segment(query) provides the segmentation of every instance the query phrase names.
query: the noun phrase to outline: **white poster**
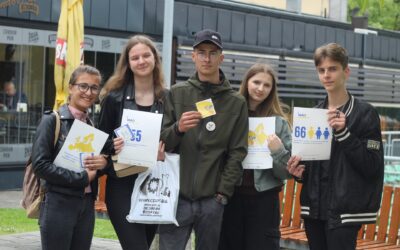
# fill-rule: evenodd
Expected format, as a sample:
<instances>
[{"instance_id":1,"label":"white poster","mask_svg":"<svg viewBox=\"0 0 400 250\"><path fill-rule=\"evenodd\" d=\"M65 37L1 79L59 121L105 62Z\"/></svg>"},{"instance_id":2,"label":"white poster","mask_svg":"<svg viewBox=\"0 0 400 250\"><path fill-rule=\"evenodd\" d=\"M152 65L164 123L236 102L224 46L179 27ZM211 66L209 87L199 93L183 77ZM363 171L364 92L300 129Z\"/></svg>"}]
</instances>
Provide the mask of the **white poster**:
<instances>
[{"instance_id":1,"label":"white poster","mask_svg":"<svg viewBox=\"0 0 400 250\"><path fill-rule=\"evenodd\" d=\"M328 124L328 120L327 109L305 108L301 108L295 107L293 113L293 121L292 144L292 155L297 155L301 156L302 160L326 160L330 159L332 132L332 128Z\"/></svg>"},{"instance_id":2,"label":"white poster","mask_svg":"<svg viewBox=\"0 0 400 250\"><path fill-rule=\"evenodd\" d=\"M59 153L54 161L55 166L56 165L76 172L80 172L84 170L83 161L84 158L89 155L99 155L109 135L85 123L75 119L73 124L63 145Z\"/></svg>"},{"instance_id":3,"label":"white poster","mask_svg":"<svg viewBox=\"0 0 400 250\"><path fill-rule=\"evenodd\" d=\"M242 164L244 169L267 169L272 168L273 164L273 160L270 154L270 149L269 151L267 137L270 135L275 133L275 117L269 117L267 118L249 118L249 123L248 146L248 153Z\"/></svg>"},{"instance_id":4,"label":"white poster","mask_svg":"<svg viewBox=\"0 0 400 250\"><path fill-rule=\"evenodd\" d=\"M122 150L118 155L118 163L147 167L152 167L156 165L157 159L158 149L162 119L162 114L159 114L134 110L124 109L121 124L121 128L115 131L117 135L123 137L125 142Z\"/></svg>"}]
</instances>

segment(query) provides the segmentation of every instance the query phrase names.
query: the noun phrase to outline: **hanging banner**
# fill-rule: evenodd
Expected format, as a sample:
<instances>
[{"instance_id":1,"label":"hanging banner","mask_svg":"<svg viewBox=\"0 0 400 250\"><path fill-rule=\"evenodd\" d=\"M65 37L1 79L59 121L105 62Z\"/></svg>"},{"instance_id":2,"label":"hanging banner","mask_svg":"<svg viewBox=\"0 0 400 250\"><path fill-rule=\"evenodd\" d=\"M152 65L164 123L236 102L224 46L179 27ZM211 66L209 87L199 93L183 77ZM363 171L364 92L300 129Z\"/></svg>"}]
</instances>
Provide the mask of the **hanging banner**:
<instances>
[{"instance_id":1,"label":"hanging banner","mask_svg":"<svg viewBox=\"0 0 400 250\"><path fill-rule=\"evenodd\" d=\"M68 93L68 85L71 73L78 66L83 63L84 26L83 11L83 0L62 0L60 16L58 26L55 54L55 61L54 76L56 91L56 97L54 106L54 110L56 110L67 101Z\"/></svg>"}]
</instances>

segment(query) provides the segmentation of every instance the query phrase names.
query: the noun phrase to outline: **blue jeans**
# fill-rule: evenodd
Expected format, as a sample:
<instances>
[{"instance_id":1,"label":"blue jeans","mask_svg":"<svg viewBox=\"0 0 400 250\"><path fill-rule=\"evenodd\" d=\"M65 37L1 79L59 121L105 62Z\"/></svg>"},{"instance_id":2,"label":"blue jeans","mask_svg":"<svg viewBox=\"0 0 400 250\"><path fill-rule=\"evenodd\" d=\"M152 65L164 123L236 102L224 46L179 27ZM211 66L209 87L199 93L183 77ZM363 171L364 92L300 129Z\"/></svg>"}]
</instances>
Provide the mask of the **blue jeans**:
<instances>
[{"instance_id":1,"label":"blue jeans","mask_svg":"<svg viewBox=\"0 0 400 250\"><path fill-rule=\"evenodd\" d=\"M218 203L214 198L209 198L193 201L187 200L180 197L178 202L178 206L176 215L179 227L173 224L165 224L159 226L160 244L160 250L184 250L191 233L193 228L196 236L195 241L195 250L217 250L218 248L221 226L224 208L222 204Z\"/></svg>"},{"instance_id":2,"label":"blue jeans","mask_svg":"<svg viewBox=\"0 0 400 250\"><path fill-rule=\"evenodd\" d=\"M72 196L54 192L46 192L45 199L41 204L39 221L42 247L43 250L89 250L91 245L93 234L95 217L94 212L94 200L91 194L84 195L83 197Z\"/></svg>"}]
</instances>

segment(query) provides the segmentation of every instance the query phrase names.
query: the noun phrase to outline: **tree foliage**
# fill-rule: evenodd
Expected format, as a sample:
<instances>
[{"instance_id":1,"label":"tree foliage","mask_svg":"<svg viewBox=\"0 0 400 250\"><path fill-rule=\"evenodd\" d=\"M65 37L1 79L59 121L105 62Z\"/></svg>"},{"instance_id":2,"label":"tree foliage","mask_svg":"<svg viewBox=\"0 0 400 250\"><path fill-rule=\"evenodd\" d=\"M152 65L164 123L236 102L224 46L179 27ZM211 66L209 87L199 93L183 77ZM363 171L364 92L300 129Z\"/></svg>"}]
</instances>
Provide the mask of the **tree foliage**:
<instances>
[{"instance_id":1,"label":"tree foliage","mask_svg":"<svg viewBox=\"0 0 400 250\"><path fill-rule=\"evenodd\" d=\"M352 15L360 15L358 16L367 15L368 17L368 22L370 27L382 29L393 30L400 30L400 0L349 0L348 5L348 20L350 21Z\"/></svg>"}]
</instances>

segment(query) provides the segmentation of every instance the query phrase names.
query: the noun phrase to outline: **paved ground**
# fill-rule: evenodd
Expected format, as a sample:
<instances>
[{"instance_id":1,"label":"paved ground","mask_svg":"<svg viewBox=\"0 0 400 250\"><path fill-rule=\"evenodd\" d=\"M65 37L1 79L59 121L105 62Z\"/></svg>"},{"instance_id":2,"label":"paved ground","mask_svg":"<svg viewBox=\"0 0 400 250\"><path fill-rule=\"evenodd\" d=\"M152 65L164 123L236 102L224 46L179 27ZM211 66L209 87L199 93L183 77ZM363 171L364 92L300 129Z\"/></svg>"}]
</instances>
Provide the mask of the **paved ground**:
<instances>
[{"instance_id":1,"label":"paved ground","mask_svg":"<svg viewBox=\"0 0 400 250\"><path fill-rule=\"evenodd\" d=\"M39 232L29 232L31 233L12 234L8 235L0 236L0 249L3 250L41 250L40 237ZM98 238L94 238L92 242L91 250L121 250L121 248L118 241Z\"/></svg>"},{"instance_id":2,"label":"paved ground","mask_svg":"<svg viewBox=\"0 0 400 250\"><path fill-rule=\"evenodd\" d=\"M22 196L22 192L20 191L0 191L0 208L20 208L20 201Z\"/></svg>"},{"instance_id":3,"label":"paved ground","mask_svg":"<svg viewBox=\"0 0 400 250\"><path fill-rule=\"evenodd\" d=\"M0 235L0 250L41 250L40 235L38 231L36 232L24 233L18 234ZM20 191L0 191L0 208L20 208L20 203L22 192ZM93 238L91 250L121 250L122 248L117 240L113 240L98 238ZM158 240L157 236L153 243L151 250L158 250ZM190 250L190 242L185 250Z\"/></svg>"},{"instance_id":4,"label":"paved ground","mask_svg":"<svg viewBox=\"0 0 400 250\"><path fill-rule=\"evenodd\" d=\"M40 235L38 231L35 232L17 234L1 235L0 238L0 250L41 250ZM22 195L22 191L0 191L0 208L20 208L20 202ZM93 238L91 250L121 250L120 244L117 240L113 240L97 238Z\"/></svg>"}]
</instances>

